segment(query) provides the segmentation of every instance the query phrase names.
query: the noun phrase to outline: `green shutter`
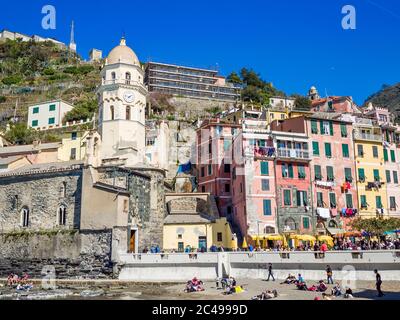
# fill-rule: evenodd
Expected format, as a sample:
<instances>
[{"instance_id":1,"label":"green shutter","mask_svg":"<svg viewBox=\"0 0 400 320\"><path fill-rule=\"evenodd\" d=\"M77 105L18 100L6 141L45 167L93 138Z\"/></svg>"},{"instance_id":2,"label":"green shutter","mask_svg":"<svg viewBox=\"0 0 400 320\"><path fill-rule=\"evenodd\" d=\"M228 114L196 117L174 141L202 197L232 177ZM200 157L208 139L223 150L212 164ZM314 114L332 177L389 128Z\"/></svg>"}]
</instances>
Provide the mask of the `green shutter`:
<instances>
[{"instance_id":1,"label":"green shutter","mask_svg":"<svg viewBox=\"0 0 400 320\"><path fill-rule=\"evenodd\" d=\"M317 206L320 207L324 207L323 194L324 193L318 192L317 195Z\"/></svg>"},{"instance_id":2,"label":"green shutter","mask_svg":"<svg viewBox=\"0 0 400 320\"><path fill-rule=\"evenodd\" d=\"M299 179L305 179L306 177L305 167L303 165L299 165L298 168L298 175Z\"/></svg>"},{"instance_id":3,"label":"green shutter","mask_svg":"<svg viewBox=\"0 0 400 320\"><path fill-rule=\"evenodd\" d=\"M391 171L390 170L386 170L386 181L387 183L391 183Z\"/></svg>"},{"instance_id":4,"label":"green shutter","mask_svg":"<svg viewBox=\"0 0 400 320\"><path fill-rule=\"evenodd\" d=\"M327 177L328 181L334 181L334 171L333 167L329 166L327 166Z\"/></svg>"},{"instance_id":5,"label":"green shutter","mask_svg":"<svg viewBox=\"0 0 400 320\"><path fill-rule=\"evenodd\" d=\"M330 135L333 136L334 134L334 130L333 123L331 120L329 123L330 131Z\"/></svg>"},{"instance_id":6,"label":"green shutter","mask_svg":"<svg viewBox=\"0 0 400 320\"><path fill-rule=\"evenodd\" d=\"M353 207L353 199L351 194L346 194L346 202L347 208L348 208L352 209Z\"/></svg>"},{"instance_id":7,"label":"green shutter","mask_svg":"<svg viewBox=\"0 0 400 320\"><path fill-rule=\"evenodd\" d=\"M398 172L397 171L393 171L393 183L398 184L399 180L398 182Z\"/></svg>"},{"instance_id":8,"label":"green shutter","mask_svg":"<svg viewBox=\"0 0 400 320\"><path fill-rule=\"evenodd\" d=\"M380 182L380 176L379 169L375 169L373 170L374 176L374 181L379 182Z\"/></svg>"},{"instance_id":9,"label":"green shutter","mask_svg":"<svg viewBox=\"0 0 400 320\"><path fill-rule=\"evenodd\" d=\"M332 156L331 144L329 143L325 143L325 153L326 157L331 158Z\"/></svg>"},{"instance_id":10,"label":"green shutter","mask_svg":"<svg viewBox=\"0 0 400 320\"><path fill-rule=\"evenodd\" d=\"M264 140L259 140L259 146L261 147L265 147L266 145L266 141Z\"/></svg>"},{"instance_id":11,"label":"green shutter","mask_svg":"<svg viewBox=\"0 0 400 320\"><path fill-rule=\"evenodd\" d=\"M322 166L316 165L314 166L315 174L315 179L318 180L322 180L321 167Z\"/></svg>"},{"instance_id":12,"label":"green shutter","mask_svg":"<svg viewBox=\"0 0 400 320\"><path fill-rule=\"evenodd\" d=\"M336 194L334 193L329 193L330 206L331 208L335 208L337 207L336 198Z\"/></svg>"},{"instance_id":13,"label":"green shutter","mask_svg":"<svg viewBox=\"0 0 400 320\"><path fill-rule=\"evenodd\" d=\"M362 195L360 196L361 204L361 208L366 208L368 207L367 202L367 200L366 195Z\"/></svg>"},{"instance_id":14,"label":"green shutter","mask_svg":"<svg viewBox=\"0 0 400 320\"><path fill-rule=\"evenodd\" d=\"M381 196L376 196L376 208L379 209L383 208Z\"/></svg>"},{"instance_id":15,"label":"green shutter","mask_svg":"<svg viewBox=\"0 0 400 320\"><path fill-rule=\"evenodd\" d=\"M345 178L347 182L352 182L353 178L352 180L352 172L351 168L345 168Z\"/></svg>"},{"instance_id":16,"label":"green shutter","mask_svg":"<svg viewBox=\"0 0 400 320\"><path fill-rule=\"evenodd\" d=\"M261 175L269 175L269 163L267 162L261 162Z\"/></svg>"},{"instance_id":17,"label":"green shutter","mask_svg":"<svg viewBox=\"0 0 400 320\"><path fill-rule=\"evenodd\" d=\"M39 107L35 107L34 109L33 107L33 114L38 114L39 112Z\"/></svg>"},{"instance_id":18,"label":"green shutter","mask_svg":"<svg viewBox=\"0 0 400 320\"><path fill-rule=\"evenodd\" d=\"M292 164L289 164L288 166L288 170L289 178L294 178L294 169Z\"/></svg>"},{"instance_id":19,"label":"green shutter","mask_svg":"<svg viewBox=\"0 0 400 320\"><path fill-rule=\"evenodd\" d=\"M49 106L49 111L55 111L56 110L56 106L57 105L53 104Z\"/></svg>"},{"instance_id":20,"label":"green shutter","mask_svg":"<svg viewBox=\"0 0 400 320\"><path fill-rule=\"evenodd\" d=\"M263 203L263 208L264 216L270 216L272 215L271 206L271 200L264 200Z\"/></svg>"},{"instance_id":21,"label":"green shutter","mask_svg":"<svg viewBox=\"0 0 400 320\"><path fill-rule=\"evenodd\" d=\"M390 151L391 155L391 160L392 162L396 162L396 160L395 151L393 150Z\"/></svg>"},{"instance_id":22,"label":"green shutter","mask_svg":"<svg viewBox=\"0 0 400 320\"><path fill-rule=\"evenodd\" d=\"M378 148L379 147L373 146L373 157L375 158L379 158L379 153Z\"/></svg>"},{"instance_id":23,"label":"green shutter","mask_svg":"<svg viewBox=\"0 0 400 320\"><path fill-rule=\"evenodd\" d=\"M341 135L343 138L347 137L347 128L345 124L341 124L340 126L341 130Z\"/></svg>"},{"instance_id":24,"label":"green shutter","mask_svg":"<svg viewBox=\"0 0 400 320\"><path fill-rule=\"evenodd\" d=\"M342 144L342 150L344 159L345 158L349 158L350 154L349 153L349 145L347 144Z\"/></svg>"},{"instance_id":25,"label":"green shutter","mask_svg":"<svg viewBox=\"0 0 400 320\"><path fill-rule=\"evenodd\" d=\"M384 156L384 161L387 162L389 161L388 152L388 150L386 149L383 150ZM375 152L374 155L375 157Z\"/></svg>"},{"instance_id":26,"label":"green shutter","mask_svg":"<svg viewBox=\"0 0 400 320\"><path fill-rule=\"evenodd\" d=\"M322 119L320 122L320 134L323 135L324 135L324 127Z\"/></svg>"},{"instance_id":27,"label":"green shutter","mask_svg":"<svg viewBox=\"0 0 400 320\"><path fill-rule=\"evenodd\" d=\"M310 227L310 222L308 217L303 217L303 228L305 229L309 229Z\"/></svg>"},{"instance_id":28,"label":"green shutter","mask_svg":"<svg viewBox=\"0 0 400 320\"><path fill-rule=\"evenodd\" d=\"M358 174L359 180L360 182L364 182L365 180L365 169L361 168L358 169Z\"/></svg>"},{"instance_id":29,"label":"green shutter","mask_svg":"<svg viewBox=\"0 0 400 320\"><path fill-rule=\"evenodd\" d=\"M314 156L318 156L320 155L319 150L319 143L314 141L312 144L313 144L313 154Z\"/></svg>"},{"instance_id":30,"label":"green shutter","mask_svg":"<svg viewBox=\"0 0 400 320\"><path fill-rule=\"evenodd\" d=\"M318 134L318 125L316 120L311 120L311 130L312 134Z\"/></svg>"},{"instance_id":31,"label":"green shutter","mask_svg":"<svg viewBox=\"0 0 400 320\"><path fill-rule=\"evenodd\" d=\"M284 190L284 205L286 206L290 206L291 204L291 191L289 190Z\"/></svg>"}]
</instances>

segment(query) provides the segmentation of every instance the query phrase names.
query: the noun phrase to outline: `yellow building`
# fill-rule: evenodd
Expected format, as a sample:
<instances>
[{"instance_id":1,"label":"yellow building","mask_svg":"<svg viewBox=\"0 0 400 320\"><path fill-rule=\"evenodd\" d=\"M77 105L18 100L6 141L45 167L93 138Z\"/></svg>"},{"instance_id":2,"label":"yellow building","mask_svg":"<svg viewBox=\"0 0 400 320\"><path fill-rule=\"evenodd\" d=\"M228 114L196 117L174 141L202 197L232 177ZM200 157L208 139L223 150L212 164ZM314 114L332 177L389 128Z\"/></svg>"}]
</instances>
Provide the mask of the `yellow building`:
<instances>
[{"instance_id":1,"label":"yellow building","mask_svg":"<svg viewBox=\"0 0 400 320\"><path fill-rule=\"evenodd\" d=\"M283 109L271 108L273 109L267 109L266 114L266 120L268 124L276 120L284 120L289 118L289 113Z\"/></svg>"},{"instance_id":2,"label":"yellow building","mask_svg":"<svg viewBox=\"0 0 400 320\"><path fill-rule=\"evenodd\" d=\"M81 160L85 159L86 151L86 139L89 135L89 131L74 131L72 132L65 133L62 140L62 144L58 150L58 158L60 161Z\"/></svg>"},{"instance_id":3,"label":"yellow building","mask_svg":"<svg viewBox=\"0 0 400 320\"><path fill-rule=\"evenodd\" d=\"M208 249L213 245L227 249L232 249L232 242L233 236L230 225L225 217L216 219L204 215L192 214L171 214L165 218L163 232L163 249L167 251L173 251L183 252L188 245L193 250L195 250L203 248Z\"/></svg>"},{"instance_id":4,"label":"yellow building","mask_svg":"<svg viewBox=\"0 0 400 320\"><path fill-rule=\"evenodd\" d=\"M357 184L359 204L359 213L362 218L373 218L382 215L384 216L388 214L388 204L387 189L385 181L385 170L384 159L383 142L381 128L373 124L371 120L365 119L358 119L358 123L354 124L354 136L357 179Z\"/></svg>"}]
</instances>

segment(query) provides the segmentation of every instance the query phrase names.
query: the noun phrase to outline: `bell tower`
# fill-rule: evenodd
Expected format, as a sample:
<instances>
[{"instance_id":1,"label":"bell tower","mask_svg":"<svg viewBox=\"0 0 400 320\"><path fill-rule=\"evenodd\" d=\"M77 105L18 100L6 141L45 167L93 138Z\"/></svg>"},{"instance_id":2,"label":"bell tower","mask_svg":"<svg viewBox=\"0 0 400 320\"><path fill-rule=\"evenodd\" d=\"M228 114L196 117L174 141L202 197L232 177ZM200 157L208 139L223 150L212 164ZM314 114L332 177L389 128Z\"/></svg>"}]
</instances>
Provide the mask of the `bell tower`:
<instances>
[{"instance_id":1,"label":"bell tower","mask_svg":"<svg viewBox=\"0 0 400 320\"><path fill-rule=\"evenodd\" d=\"M106 63L101 72L102 79L102 83L98 90L99 104L99 132L101 136L101 141L100 160L103 165L114 165L135 166L136 164L144 162L145 144L145 109L147 96L148 92L144 84L144 71L134 51L126 45L126 41L124 37L120 40L120 45L116 47L111 51L106 59Z\"/></svg>"}]
</instances>

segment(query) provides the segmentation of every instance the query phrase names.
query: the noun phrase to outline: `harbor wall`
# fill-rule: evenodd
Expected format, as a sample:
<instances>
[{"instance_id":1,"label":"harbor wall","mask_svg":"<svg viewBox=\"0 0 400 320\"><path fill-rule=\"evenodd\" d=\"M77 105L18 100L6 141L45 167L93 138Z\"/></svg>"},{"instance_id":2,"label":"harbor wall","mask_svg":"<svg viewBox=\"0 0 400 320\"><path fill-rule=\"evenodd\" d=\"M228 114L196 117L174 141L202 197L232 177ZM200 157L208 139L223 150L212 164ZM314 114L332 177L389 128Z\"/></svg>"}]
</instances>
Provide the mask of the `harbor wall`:
<instances>
[{"instance_id":1,"label":"harbor wall","mask_svg":"<svg viewBox=\"0 0 400 320\"><path fill-rule=\"evenodd\" d=\"M232 276L238 279L265 279L268 275L268 264L272 264L275 277L280 280L286 279L289 273L296 276L300 273L305 279L318 281L326 278L326 268L329 264L333 270L334 280L349 281L363 280L370 281L375 280L374 269L378 269L384 280L400 281L400 251L367 251L363 252L328 252L324 254L309 252L271 253L220 253L188 254L143 254L139 255L127 254L120 255L119 274L119 280L143 282L170 281L186 281L196 276L203 280L214 280L218 277Z\"/></svg>"}]
</instances>

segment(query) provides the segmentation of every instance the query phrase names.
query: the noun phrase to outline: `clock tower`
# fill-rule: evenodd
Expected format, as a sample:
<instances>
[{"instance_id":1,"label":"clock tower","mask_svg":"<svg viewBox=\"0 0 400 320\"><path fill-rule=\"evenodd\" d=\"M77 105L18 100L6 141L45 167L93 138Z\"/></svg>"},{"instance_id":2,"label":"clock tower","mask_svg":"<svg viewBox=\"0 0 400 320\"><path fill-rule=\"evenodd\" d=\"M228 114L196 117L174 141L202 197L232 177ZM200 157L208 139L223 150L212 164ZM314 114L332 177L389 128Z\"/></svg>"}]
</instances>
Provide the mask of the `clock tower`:
<instances>
[{"instance_id":1,"label":"clock tower","mask_svg":"<svg viewBox=\"0 0 400 320\"><path fill-rule=\"evenodd\" d=\"M106 59L105 65L101 71L102 83L98 90L99 104L99 132L101 136L100 161L104 165L116 165L133 166L144 162L145 138L145 114L146 100L148 92L144 84L144 71L134 51L126 45L126 40L122 38L120 44L111 51Z\"/></svg>"}]
</instances>

